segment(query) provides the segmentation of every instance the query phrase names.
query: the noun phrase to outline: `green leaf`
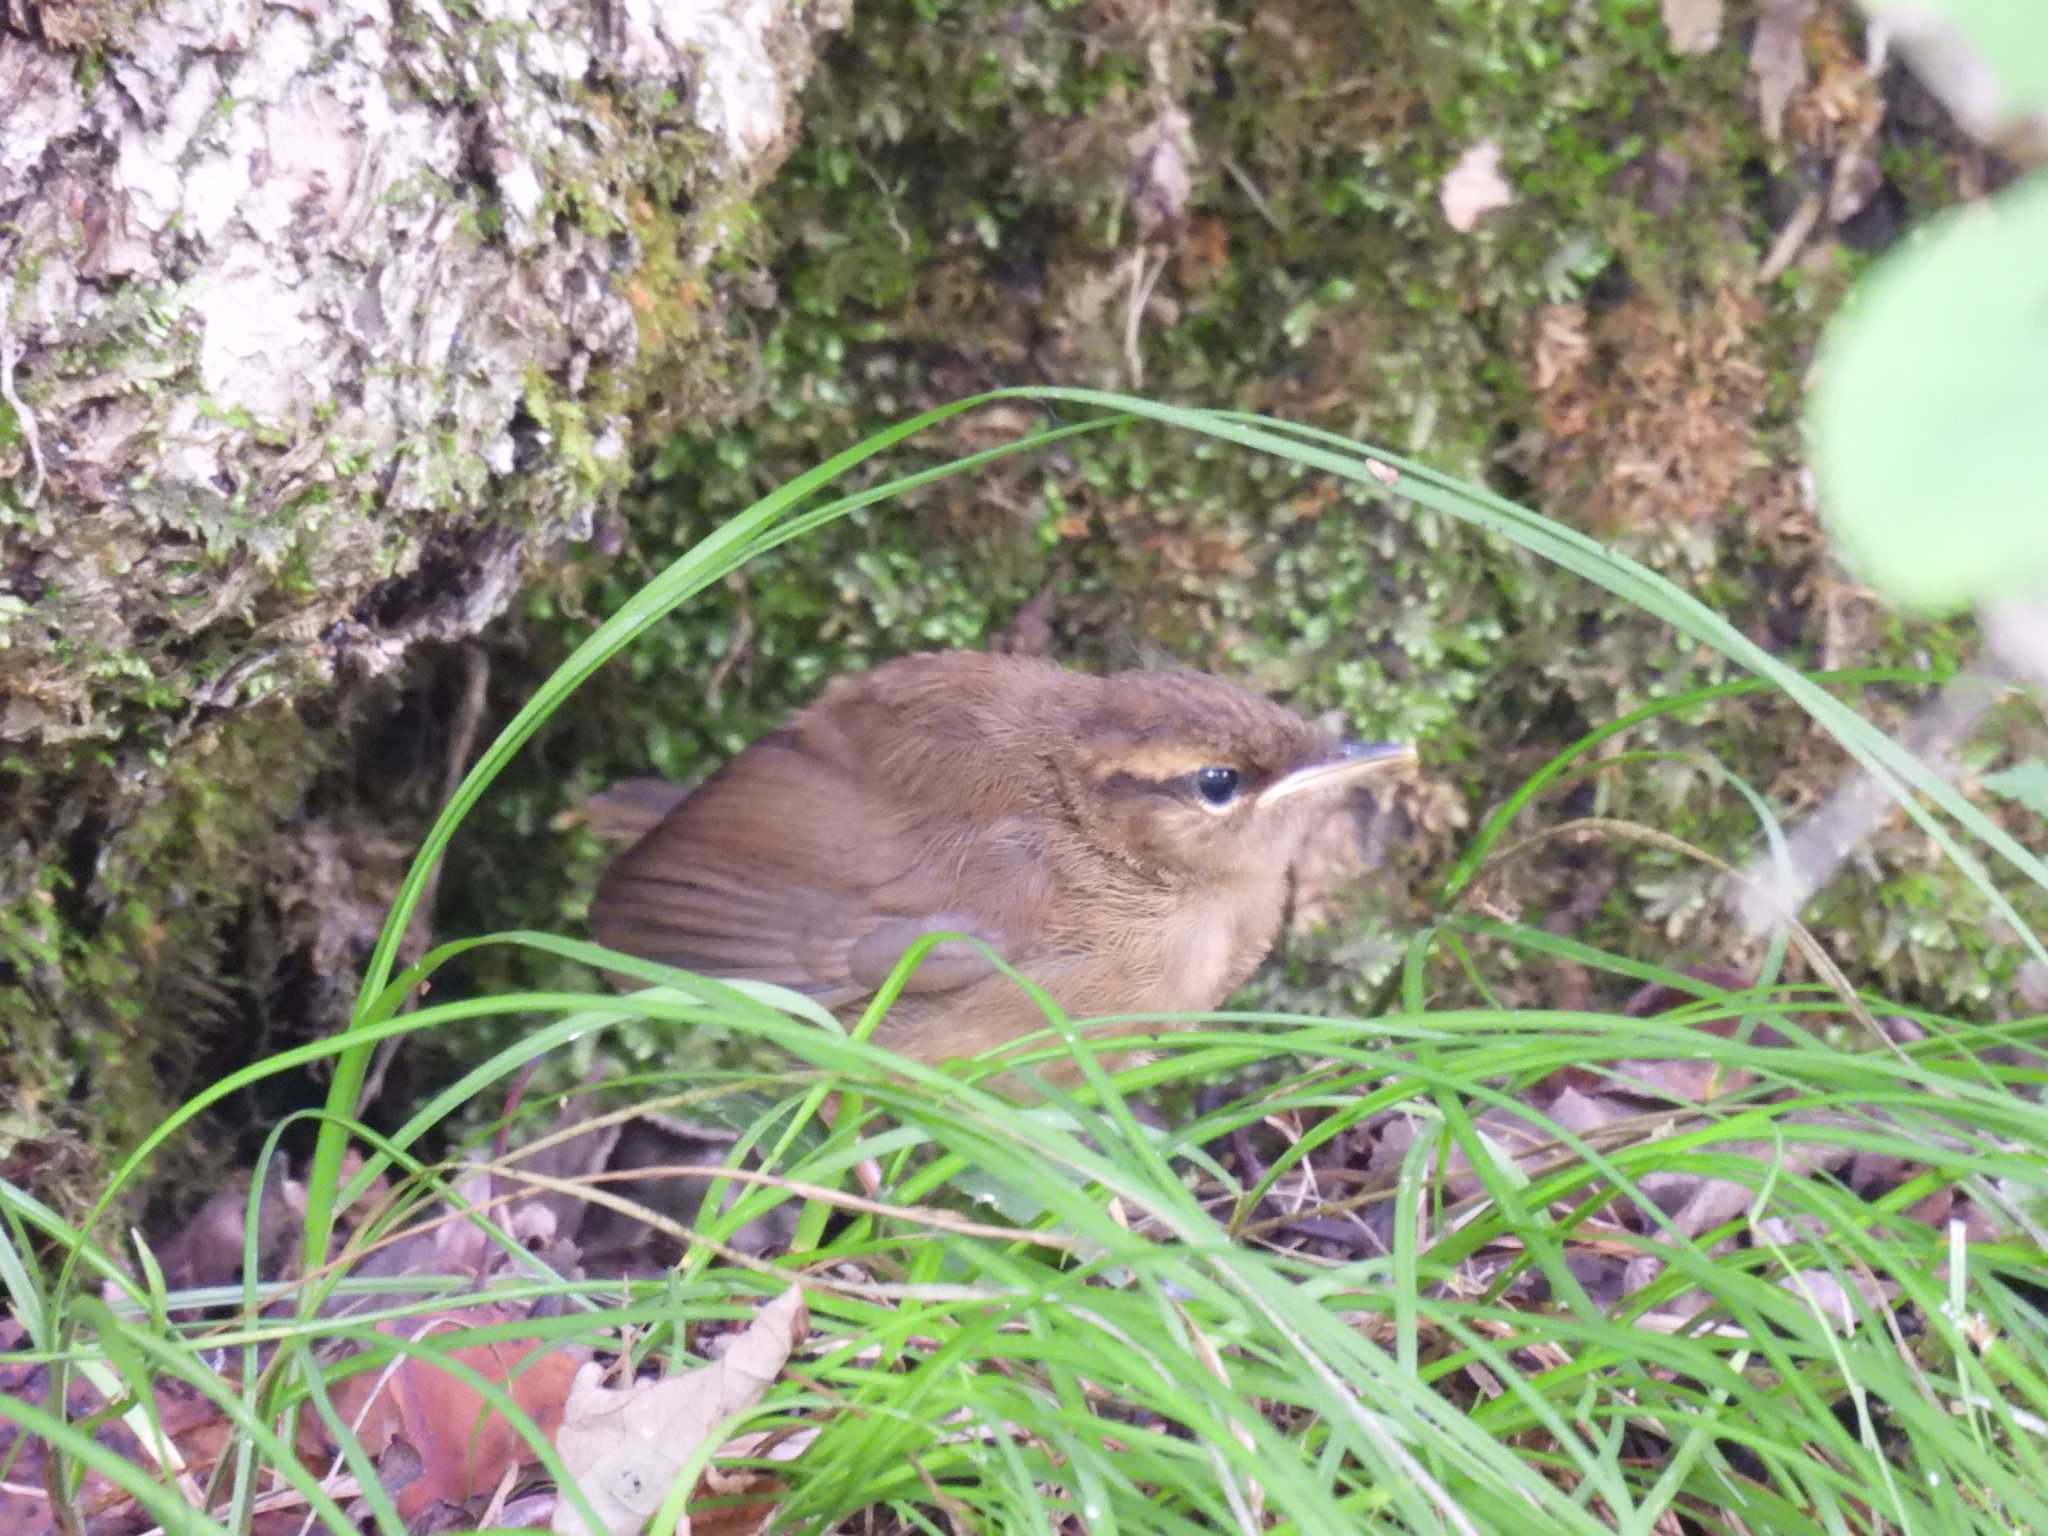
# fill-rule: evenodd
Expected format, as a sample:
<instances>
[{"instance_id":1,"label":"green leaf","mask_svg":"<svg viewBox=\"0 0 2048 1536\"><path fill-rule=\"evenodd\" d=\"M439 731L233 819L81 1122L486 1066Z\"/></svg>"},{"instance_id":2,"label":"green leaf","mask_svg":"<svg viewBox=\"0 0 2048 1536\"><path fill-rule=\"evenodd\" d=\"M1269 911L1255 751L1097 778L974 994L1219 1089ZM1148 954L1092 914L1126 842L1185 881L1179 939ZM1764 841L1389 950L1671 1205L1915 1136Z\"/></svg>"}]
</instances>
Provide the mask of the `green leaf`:
<instances>
[{"instance_id":1,"label":"green leaf","mask_svg":"<svg viewBox=\"0 0 2048 1536\"><path fill-rule=\"evenodd\" d=\"M1809 417L1822 513L1846 560L1888 598L1906 607L1939 612L2048 586L2048 542L2038 535L2045 511L2039 443L2048 412L2048 236L2048 173L2039 173L1994 200L1945 215L1872 272L1825 342Z\"/></svg>"},{"instance_id":2,"label":"green leaf","mask_svg":"<svg viewBox=\"0 0 2048 1536\"><path fill-rule=\"evenodd\" d=\"M1984 788L2020 804L2048 822L2048 760L2032 758L2000 772L1984 776L1980 781Z\"/></svg>"}]
</instances>

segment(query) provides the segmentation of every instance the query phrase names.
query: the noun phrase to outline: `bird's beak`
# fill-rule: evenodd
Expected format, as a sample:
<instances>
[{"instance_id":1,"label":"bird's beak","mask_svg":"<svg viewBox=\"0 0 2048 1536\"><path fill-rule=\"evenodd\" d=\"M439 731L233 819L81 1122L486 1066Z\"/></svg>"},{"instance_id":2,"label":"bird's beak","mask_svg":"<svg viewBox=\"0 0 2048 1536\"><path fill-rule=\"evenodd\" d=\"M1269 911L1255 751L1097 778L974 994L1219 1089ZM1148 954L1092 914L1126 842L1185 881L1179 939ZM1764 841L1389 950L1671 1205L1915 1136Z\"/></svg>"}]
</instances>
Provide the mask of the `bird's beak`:
<instances>
[{"instance_id":1,"label":"bird's beak","mask_svg":"<svg viewBox=\"0 0 2048 1536\"><path fill-rule=\"evenodd\" d=\"M1411 744L1371 744L1346 742L1329 758L1291 772L1269 784L1257 797L1256 805L1262 810L1304 794L1348 787L1364 779L1414 766L1420 759Z\"/></svg>"}]
</instances>

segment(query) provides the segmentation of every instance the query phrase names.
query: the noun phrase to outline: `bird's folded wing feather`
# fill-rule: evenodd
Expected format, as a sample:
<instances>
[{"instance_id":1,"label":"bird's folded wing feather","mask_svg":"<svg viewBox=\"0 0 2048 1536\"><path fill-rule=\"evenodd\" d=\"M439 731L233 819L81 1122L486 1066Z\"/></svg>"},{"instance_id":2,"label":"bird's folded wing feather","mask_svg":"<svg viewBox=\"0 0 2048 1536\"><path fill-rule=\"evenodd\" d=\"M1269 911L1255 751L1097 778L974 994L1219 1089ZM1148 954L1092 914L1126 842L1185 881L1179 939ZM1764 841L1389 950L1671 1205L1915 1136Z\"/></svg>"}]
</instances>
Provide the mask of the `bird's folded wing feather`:
<instances>
[{"instance_id":1,"label":"bird's folded wing feather","mask_svg":"<svg viewBox=\"0 0 2048 1536\"><path fill-rule=\"evenodd\" d=\"M692 794L606 872L592 904L591 929L610 948L714 976L752 978L803 991L831 1008L843 1008L878 989L913 942L928 934L960 932L1005 953L1000 927L985 915L946 899L930 872L920 868L914 832L865 790L855 775L806 751L791 732L755 744ZM908 993L929 994L968 985L995 969L989 954L976 944L941 941L905 983Z\"/></svg>"},{"instance_id":2,"label":"bird's folded wing feather","mask_svg":"<svg viewBox=\"0 0 2048 1536\"><path fill-rule=\"evenodd\" d=\"M625 845L635 843L655 828L688 797L687 789L657 778L634 778L620 781L588 797L578 809L582 823L604 842Z\"/></svg>"}]
</instances>

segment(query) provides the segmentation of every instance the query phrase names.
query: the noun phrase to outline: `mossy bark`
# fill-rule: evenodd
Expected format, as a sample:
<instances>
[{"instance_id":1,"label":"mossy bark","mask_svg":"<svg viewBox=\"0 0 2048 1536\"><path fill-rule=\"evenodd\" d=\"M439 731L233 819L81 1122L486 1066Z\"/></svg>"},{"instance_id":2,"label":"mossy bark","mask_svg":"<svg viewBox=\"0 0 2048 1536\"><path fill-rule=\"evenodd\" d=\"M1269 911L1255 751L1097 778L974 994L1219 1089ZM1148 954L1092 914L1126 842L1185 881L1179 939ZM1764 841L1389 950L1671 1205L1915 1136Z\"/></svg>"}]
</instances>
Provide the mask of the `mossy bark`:
<instances>
[{"instance_id":1,"label":"mossy bark","mask_svg":"<svg viewBox=\"0 0 2048 1536\"><path fill-rule=\"evenodd\" d=\"M236 993L242 903L288 875L299 855L280 844L319 765L346 751L347 691L400 665L419 644L471 636L503 609L537 558L587 537L627 483L635 436L657 402L671 421L721 415L746 375L732 320L757 258L741 209L795 140L795 97L836 6L620 7L567 0L399 8L395 22L358 9L167 0L146 6L14 6L0 30L0 772L0 1142L71 1128L98 1145L124 1145L182 1091Z\"/></svg>"}]
</instances>

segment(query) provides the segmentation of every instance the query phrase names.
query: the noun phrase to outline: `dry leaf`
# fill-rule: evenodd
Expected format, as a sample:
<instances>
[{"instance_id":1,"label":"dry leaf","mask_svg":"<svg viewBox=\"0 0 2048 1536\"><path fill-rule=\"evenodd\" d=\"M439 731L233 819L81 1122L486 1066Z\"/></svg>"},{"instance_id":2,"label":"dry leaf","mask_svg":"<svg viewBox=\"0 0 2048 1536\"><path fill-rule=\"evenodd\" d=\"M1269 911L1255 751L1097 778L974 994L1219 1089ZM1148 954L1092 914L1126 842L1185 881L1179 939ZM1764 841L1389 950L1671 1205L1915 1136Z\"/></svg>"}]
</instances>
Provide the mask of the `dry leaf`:
<instances>
[{"instance_id":1,"label":"dry leaf","mask_svg":"<svg viewBox=\"0 0 2048 1536\"><path fill-rule=\"evenodd\" d=\"M604 1526L595 1532L567 1497L558 1502L552 1528L560 1536L632 1536L657 1509L683 1465L721 1421L758 1401L783 1367L794 1344L808 1331L801 1290L793 1287L763 1309L716 1363L682 1375L614 1390L603 1386L603 1369L592 1362L577 1373L556 1443L562 1458ZM687 1517L677 1525L677 1536L690 1536Z\"/></svg>"},{"instance_id":2,"label":"dry leaf","mask_svg":"<svg viewBox=\"0 0 2048 1536\"><path fill-rule=\"evenodd\" d=\"M1141 234L1148 235L1183 218L1192 194L1191 166L1196 156L1190 121L1185 113L1176 108L1165 111L1130 139L1132 200Z\"/></svg>"},{"instance_id":3,"label":"dry leaf","mask_svg":"<svg viewBox=\"0 0 2048 1536\"><path fill-rule=\"evenodd\" d=\"M1723 18L1723 0L1663 0L1662 15L1672 50L1681 55L1698 55L1712 50L1719 41Z\"/></svg>"},{"instance_id":4,"label":"dry leaf","mask_svg":"<svg viewBox=\"0 0 2048 1536\"><path fill-rule=\"evenodd\" d=\"M1468 148L1441 182L1439 191L1440 203L1446 218L1455 231L1468 233L1485 214L1511 205L1514 200L1512 189L1500 173L1501 149L1493 140L1485 140Z\"/></svg>"},{"instance_id":5,"label":"dry leaf","mask_svg":"<svg viewBox=\"0 0 2048 1536\"><path fill-rule=\"evenodd\" d=\"M5 1536L59 1536L77 1528L54 1513L48 1498L49 1450L47 1443L10 1420L0 1421L0 1527ZM215 1403L185 1380L163 1375L153 1385L155 1418L188 1478L203 1482L234 1435ZM152 1524L126 1492L101 1473L88 1469L68 1502L94 1536L145 1530ZM48 1366L0 1361L0 1393L22 1402L53 1410ZM122 1417L114 1417L99 1425L93 1436L100 1445L155 1475L160 1469L156 1445L138 1440ZM69 1382L64 1416L76 1422L105 1411L106 1402L88 1380L74 1373ZM26 1332L9 1319L0 1318L0 1352L12 1353L30 1348Z\"/></svg>"},{"instance_id":6,"label":"dry leaf","mask_svg":"<svg viewBox=\"0 0 2048 1536\"><path fill-rule=\"evenodd\" d=\"M1802 38L1803 29L1813 13L1815 0L1763 0L1750 52L1750 72L1757 88L1759 122L1766 139L1774 143L1780 140L1786 107L1808 78Z\"/></svg>"},{"instance_id":7,"label":"dry leaf","mask_svg":"<svg viewBox=\"0 0 2048 1536\"><path fill-rule=\"evenodd\" d=\"M409 1521L437 1500L456 1505L496 1487L508 1469L537 1459L527 1441L466 1382L419 1357L408 1357L388 1373L368 1371L344 1379L331 1390L334 1406L372 1455L381 1457L396 1440L408 1441L420 1458L421 1470L397 1495L398 1511ZM528 1339L454 1348L448 1354L505 1389L542 1432L552 1434L563 1419L577 1368L586 1361L588 1352ZM479 1307L439 1314L431 1321L438 1326L487 1326L519 1315L501 1308ZM301 1423L301 1454L321 1469L334 1455L319 1421L309 1414ZM415 1335L422 1329L418 1318L404 1324Z\"/></svg>"},{"instance_id":8,"label":"dry leaf","mask_svg":"<svg viewBox=\"0 0 2048 1536\"><path fill-rule=\"evenodd\" d=\"M1560 304L1548 306L1539 312L1534 345L1535 386L1539 392L1547 391L1568 375L1577 373L1588 357L1590 346L1586 332L1587 312L1582 304Z\"/></svg>"}]
</instances>

